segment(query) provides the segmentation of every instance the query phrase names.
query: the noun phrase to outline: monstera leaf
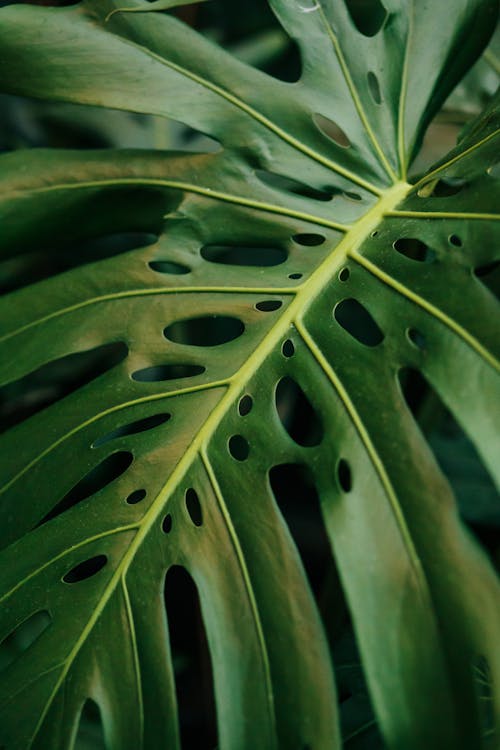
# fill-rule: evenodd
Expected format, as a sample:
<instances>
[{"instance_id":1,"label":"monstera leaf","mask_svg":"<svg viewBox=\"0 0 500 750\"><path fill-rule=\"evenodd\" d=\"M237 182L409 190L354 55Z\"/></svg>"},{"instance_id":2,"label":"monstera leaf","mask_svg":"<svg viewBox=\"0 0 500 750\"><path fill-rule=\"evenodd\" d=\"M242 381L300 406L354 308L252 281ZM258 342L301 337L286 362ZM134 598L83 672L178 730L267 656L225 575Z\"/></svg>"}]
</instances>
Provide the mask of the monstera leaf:
<instances>
[{"instance_id":1,"label":"monstera leaf","mask_svg":"<svg viewBox=\"0 0 500 750\"><path fill-rule=\"evenodd\" d=\"M353 623L370 694L386 744L393 749L496 747L500 730L499 584L492 567L459 520L453 496L405 398L407 380L418 372L466 431L493 475L496 471L493 402L498 386L497 302L485 281L498 247L498 109L493 106L467 129L457 147L423 176L411 176L411 164L431 117L487 44L496 19L496 0L373 0L362 17L348 0L269 0L282 26L301 48L302 76L287 84L239 62L169 14L113 12L122 9L154 10L141 2L87 0L67 9L9 6L0 11L0 88L5 92L172 117L219 142L214 153L28 150L0 156L0 249L12 292L1 301L0 375L10 428L1 438L1 639L10 644L28 628L31 636L6 659L0 691L0 744L9 749L73 747L82 706L91 698L99 708L109 749L179 747L175 675L164 600L172 572L182 569L198 591L213 671L220 748L335 748L340 746L334 676L325 633L287 517L287 488L296 484L306 504L317 497ZM38 252L46 259L33 284L21 261ZM101 256L87 255L85 240L102 237Z\"/></svg>"}]
</instances>

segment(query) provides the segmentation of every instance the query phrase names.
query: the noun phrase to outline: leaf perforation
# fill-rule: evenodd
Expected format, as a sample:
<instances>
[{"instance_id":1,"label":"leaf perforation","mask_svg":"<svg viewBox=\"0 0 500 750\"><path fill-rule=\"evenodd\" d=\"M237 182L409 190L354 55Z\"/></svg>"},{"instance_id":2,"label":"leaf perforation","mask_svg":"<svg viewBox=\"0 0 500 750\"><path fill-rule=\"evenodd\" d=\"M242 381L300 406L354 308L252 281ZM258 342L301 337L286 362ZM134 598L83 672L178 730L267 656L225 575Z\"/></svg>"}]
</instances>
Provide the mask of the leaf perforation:
<instances>
[{"instance_id":1,"label":"leaf perforation","mask_svg":"<svg viewBox=\"0 0 500 750\"><path fill-rule=\"evenodd\" d=\"M385 272L358 252L352 249L348 254L350 258L363 267L386 285L393 289L425 311L445 325L457 335L481 356L483 360L496 370L500 370L500 363L476 338L441 310L418 294L414 292Z\"/></svg>"},{"instance_id":2,"label":"leaf perforation","mask_svg":"<svg viewBox=\"0 0 500 750\"><path fill-rule=\"evenodd\" d=\"M494 139L500 135L500 128L481 139L463 151L457 154L426 174L414 184L414 190L416 192L451 167L474 153L484 146L490 141Z\"/></svg>"},{"instance_id":3,"label":"leaf perforation","mask_svg":"<svg viewBox=\"0 0 500 750\"><path fill-rule=\"evenodd\" d=\"M298 332L311 354L338 394L370 458L372 464L380 480L391 507L395 519L417 579L419 583L419 591L427 591L423 570L391 481L367 431L364 426L350 397L344 386L315 342L301 321L296 321L296 327Z\"/></svg>"},{"instance_id":4,"label":"leaf perforation","mask_svg":"<svg viewBox=\"0 0 500 750\"><path fill-rule=\"evenodd\" d=\"M40 461L67 440L72 437L80 431L103 418L115 413L139 404L145 404L170 398L213 389L227 387L232 379L225 379L201 384L180 389L153 394L141 397L132 401L125 402L109 409L99 413L93 417L81 423L68 432L63 435L39 454L16 475L4 485L0 489L0 496L8 490Z\"/></svg>"},{"instance_id":5,"label":"leaf perforation","mask_svg":"<svg viewBox=\"0 0 500 750\"><path fill-rule=\"evenodd\" d=\"M357 112L360 119L374 147L381 164L394 184L398 183L398 177L390 165L370 124L363 106L358 92L354 84L341 48L338 38L327 19L322 4L321 0L318 0L317 4L322 22L333 45L335 53L337 58ZM405 175L401 175L401 179L406 179Z\"/></svg>"},{"instance_id":6,"label":"leaf perforation","mask_svg":"<svg viewBox=\"0 0 500 750\"><path fill-rule=\"evenodd\" d=\"M196 457L206 455L206 446L223 415L234 405L241 393L241 383L248 383L255 371L271 352L280 346L294 324L299 332L304 336L304 330L301 319L320 291L328 285L337 272L339 264L345 262L346 253L354 247L360 246L380 220L386 208L396 203L408 193L409 187L405 182L389 190L365 216L356 227L347 233L340 245L334 247L329 255L320 264L298 291L294 290L293 299L278 318L276 323L264 336L260 344L239 371L229 380L226 391L197 433L190 447L176 466L164 485L160 490L139 524L135 534L106 587L96 608L87 622L72 650L37 725L34 737L39 732L49 708L65 679L75 658L135 557L137 551L160 516L164 514L166 497L170 497L191 466ZM275 718L271 708L272 688L269 675L268 696L270 714ZM216 481L209 463L205 469L212 474L212 481ZM253 595L249 580L246 585L249 596ZM241 573L245 577L245 566ZM261 649L266 647L262 641ZM244 559L239 564L244 566ZM249 293L246 287L243 292Z\"/></svg>"},{"instance_id":7,"label":"leaf perforation","mask_svg":"<svg viewBox=\"0 0 500 750\"><path fill-rule=\"evenodd\" d=\"M134 546L134 542L137 537L137 533L130 545L129 549L122 557L115 572L104 590L103 596L91 614L81 633L67 657L64 661L61 673L54 686L48 699L47 700L28 744L28 747L33 743L42 727L46 717L60 688L63 684L69 671L81 648L86 641L91 632L117 588L121 584L123 572L126 568L125 561L127 559L128 553Z\"/></svg>"},{"instance_id":8,"label":"leaf perforation","mask_svg":"<svg viewBox=\"0 0 500 750\"><path fill-rule=\"evenodd\" d=\"M213 294L235 294L244 293L260 295L278 294L283 295L296 295L301 285L286 287L255 287L209 286L175 287L165 287L128 290L91 298L67 307L60 309L11 331L0 337L0 344L35 327L46 323L54 319L100 303L136 297L142 297L160 295L198 294L202 293Z\"/></svg>"},{"instance_id":9,"label":"leaf perforation","mask_svg":"<svg viewBox=\"0 0 500 750\"><path fill-rule=\"evenodd\" d=\"M23 189L9 192L10 184L41 184L53 178L61 179L65 154L52 157L48 152L39 159L34 155L35 172L26 171L27 159L15 157L2 162L3 184L8 188L1 203L7 219L7 230L2 245L9 255L19 241L21 251L32 249L29 247L34 226L17 229L25 215L33 211L35 222L40 219L40 238L44 244L61 216L69 223L73 215L80 217L88 204L97 206L96 216L106 203L121 202L126 192L141 194L141 206L154 194L159 199L142 220L157 229L163 215L172 220L166 228L165 247L167 255L172 244L172 269L176 258L185 261L189 256L195 268L177 264L177 268L194 275L187 277L189 286L183 288L184 278L175 287L156 287L164 281L151 273L144 261L150 260L143 253L135 266L136 253L114 262L87 267L82 273L72 272L44 286L33 287L33 293L41 297L30 311L24 309L30 293L8 298L13 301L12 311L6 305L8 329L30 321L27 325L10 332L1 341L9 341L5 349L8 356L16 353L15 344L27 343L27 359L22 358L19 367L30 366L40 356L51 356L51 335L64 334L56 347L73 346L73 338L89 339L84 331L86 318L96 321L108 306L98 304L104 297L94 296L111 291L108 300L151 295L145 302L133 301L109 306L110 319L116 315L114 334L99 324L93 337L122 335L121 312L132 311L125 326L130 342L134 344L128 363L97 384L97 388L81 391L81 400L96 395L83 414L70 415L73 404L78 404L77 397L17 428L13 440L27 444L18 456L9 444L7 454L13 461L9 473L18 472L8 484L9 487L52 451L55 452L31 477L26 477L26 489L31 490L44 472L56 470L59 459L71 454L71 443L58 452L55 448L100 418L137 404L159 401L176 395L180 398L178 444L171 450L159 445L161 436L150 434L136 445L139 461L133 474L134 489L142 485L142 472L150 456L152 465L158 464L165 452L168 457L168 470L147 485L147 501L136 510L127 506L125 497L130 490L127 479L115 495L111 490L104 498L110 500L107 519L92 518L92 508L99 510L94 502L87 516L83 507L70 517L53 520L42 532L29 533L7 548L3 560L14 560L16 554L26 553L33 541L49 541L45 554L58 555L26 576L26 570L44 559L37 554L26 558L19 571L13 570L6 578L6 586L12 586L19 574L25 576L22 582L17 582L14 591L50 565L55 565L20 594L20 601L47 581L60 579L59 568L69 563L55 561L94 541L96 547L120 549L120 555L112 556L114 567L93 591L94 598L100 597L97 610L91 613L86 597L82 603L85 626L82 632L80 621L76 626L77 632L61 644L68 659L56 667L61 673L35 687L37 694L29 717L29 734L38 718L38 704L59 678L34 734L55 737L59 727L58 716L63 716L61 727L75 718L70 716L73 691L84 688L78 684L81 665L89 650L99 649L105 626L110 625L110 615L117 615L126 650L126 669L133 678L132 654L134 661L137 688L145 688L141 698L140 732L137 730L138 716L125 717L126 707L104 700L107 728L123 719L123 726L134 726L133 737L123 739L134 745L146 742L148 720L144 721L144 709L151 710L148 705L151 691L146 690L145 672L142 676L142 622L140 599L136 602L135 575L148 556L151 566L160 567L164 560L161 518L167 517L182 490L202 476L212 503L203 507L208 513L215 508L214 518L218 524L215 532L222 530L221 539L230 551L229 556L240 596L247 607L248 632L261 674L259 656L273 664L274 687L269 673L266 674L267 712L265 696L259 694L259 706L265 723L264 732L275 733L270 745L288 731L289 726L311 723L306 692L302 686L282 699L283 684L274 675L275 643L271 637L275 631L261 608L267 597L261 598L260 578L254 567L254 548L247 546L246 532L254 540L256 531L250 508L248 516L240 515L240 498L223 496L222 489L232 492L224 474L224 467L235 476L242 467L228 460L228 435L221 432L229 419L234 427L248 437L253 452L246 466L251 476L260 476L262 466L258 464L261 457L264 462L269 460L260 454L269 433L275 436L281 450L291 450L272 425L257 436L257 417L264 415L268 400L258 399L250 422L242 422L241 400L250 384L258 381L265 391L269 376L284 366L283 357L292 357L295 350L291 338L301 347L297 368L304 367L316 378L324 398L329 392L334 401L324 408L327 415L340 415L340 435L328 436L328 451L334 451L335 464L325 468L325 523L337 553L356 632L359 634L363 660L366 660L368 681L386 740L397 745L402 735L407 744L418 747L424 736L438 736L443 746L471 744L474 718L463 718L463 724L457 710L462 704L462 691L470 687L467 676L459 673L472 665L460 652L475 648L473 652L490 654L495 645L488 631L490 614L494 623L499 618L495 605L489 606L488 596L497 590L488 578L488 568L475 561L478 558L456 525L449 533L449 526L456 522L451 494L427 457L425 443L418 437L397 400L394 366L408 361L430 371L438 389L443 387L440 379L446 377L446 368L450 371L449 401L473 390L474 383L460 383L460 373L453 369L453 352L460 349L485 387L479 412L469 417L473 429L477 427L478 443L484 445L481 426L488 427L488 399L493 388L492 369L488 369L488 363L498 369L500 366L490 351L495 349L489 340L494 329L490 317L483 326L452 295L443 300L441 284L458 280L458 296L469 282L480 311L493 311L493 297L480 289L472 273L490 263L491 249L480 242L482 237L495 237L499 215L489 211L489 195L495 185L496 167L488 167L493 149L490 144L485 153L477 152L481 145L488 145L499 130L470 147L470 141L484 132L483 125L491 129L492 113L447 157L448 160L417 181L414 186L398 182L397 172L405 174L423 127L444 98L447 89L487 42L489 17L492 16L494 0L460 0L456 18L445 12L453 9L453 0L434 8L425 3L420 24L420 8L415 0L408 2L392 1L389 11L396 13L391 27L374 44L366 44L368 54L381 55L381 64L372 65L384 85L385 105L384 111L376 107L378 95L371 94L363 61L351 58L343 37L334 33L337 31L335 12L342 23L346 21L345 0L339 0L339 8L335 10L333 0L311 0L300 12L316 12L316 24L313 21L313 40L317 34L322 36L330 68L326 66L326 73L334 69L341 91L333 97L342 113L339 119L346 124L348 116L360 139L360 151L355 148L347 155L324 144L310 122L310 113L316 111L312 104L316 96L325 102L327 80L321 79L322 62L319 55L311 55L311 91L302 98L299 87L273 86L265 78L243 73L243 85L238 87L221 67L231 57L218 56L214 47L213 58L215 74L205 73L204 62L211 60L209 44L194 65L183 60L189 60L186 43L192 39L186 32L179 50L157 48L164 56L148 52L148 32L134 36L134 24L113 27L108 35L103 20L104 13L95 0L82 3L76 15L68 16L67 11L31 11L29 8L18 13L5 10L7 32L3 35L10 50L15 50L15 20L34 39L33 31L51 19L56 23L63 21L63 28L70 28L72 19L76 23L76 38L91 37L89 45L84 44L87 56L91 53L93 40L100 51L97 58L105 60L106 44L113 42L117 64L113 66L116 90L109 76L104 85L94 91L87 86L70 91L72 76L57 87L54 79L64 73L64 64L50 60L53 45L55 54L59 50L57 42L43 47L47 70L40 70L26 86L29 93L79 100L96 98L103 105L111 91L111 103L125 107L130 103L120 92L120 58L132 55L140 70L152 72L151 82L153 90L164 91L169 81L175 91L176 86L199 92L201 99L194 115L190 114L190 103L179 97L173 111L190 121L204 122L204 104L222 107L222 113L229 113L228 124L216 113L208 130L222 133L221 141L236 144L232 154L183 161L177 155L171 162L164 153L156 168L149 171L156 162L152 153L144 160L145 173L180 177L179 181L127 178L41 188L38 193L61 190L39 199L36 190ZM156 330L156 319L166 311L165 325L172 317L174 323L190 319L183 313L204 293L215 296L211 302L203 298L203 303L216 316L219 312L218 305L226 312L236 311L247 325L248 336L227 350L221 348L208 354L207 378L213 381L195 387L151 395L153 389L162 388L159 384L139 387L133 381L132 365L154 364L159 358L159 345L166 346L159 329L142 347L139 341L147 323ZM218 281L217 274L201 259L197 245L201 237L210 242L214 234L221 240L237 242L245 234L267 241L266 232L289 250L298 264L284 266L285 274L267 276L270 285L275 279L280 287L261 289L259 278L266 279L265 262L254 277L257 286L246 286L245 269L226 271L226 277L234 286L197 286L196 281ZM318 164L338 174L331 182L342 184L341 177L363 187L363 201L357 208L344 203L342 196L332 207L308 202L309 196L287 196L278 190L259 187L252 168L264 161L267 166L275 155L277 169L303 175L315 186L322 171ZM337 329L332 313L336 300L350 292L362 301L365 294L369 308L372 304L376 319L387 320L387 343L378 350L368 353ZM387 241L386 227L408 226L414 219L422 219L422 233L409 234L427 241L435 235L440 239L436 244L438 263L434 267L413 267L395 255ZM429 186L435 176L472 154L475 157L461 164L461 172L472 175L468 195L474 202L487 198L483 213L453 211L454 207L464 206L467 195L448 200L446 206L436 191L431 200L419 200L415 195L421 185ZM382 549L379 571L383 574L372 582L367 572L357 568L356 551L348 550L349 541L342 529L366 533L367 546L373 552L372 563L380 562L374 529L381 531L384 542L387 528L388 558ZM180 553L189 557L193 566L206 562L194 557L206 542L208 550L212 549L212 529L208 538L188 525L186 518L175 517L174 536L168 539L167 547L178 550L177 544L183 545ZM90 159L73 156L71 163L84 168L69 179L87 178L96 174L134 174L143 163L138 156L131 166L126 155L120 158L116 152L106 161L106 169L96 168L102 157L95 154ZM301 222L334 230L326 259L321 251L297 254L291 239L307 235ZM342 460L360 461L372 477L376 504L370 504L362 482L355 477L354 491L349 498L341 493L351 491L351 478L341 477ZM23 74L34 67L30 53L26 55L20 49L12 63L7 60L4 77L8 87L16 91L16 72ZM280 312L267 319L252 310L251 294L276 297L278 294L284 303ZM391 412L395 416L394 435L382 426L377 430L377 417L363 400L363 396L376 395L375 387L384 388L384 382L389 392L375 402L381 407L380 418L389 419ZM330 742L336 744L335 729L326 734L323 728L297 732L291 742L301 740L303 747ZM426 511L444 527L444 542L429 551L426 536ZM200 415L194 421L183 420L187 402L179 397L185 392L208 391L203 397L189 397L201 404ZM146 112L149 108L169 113L169 107L142 96L128 72L122 82L129 82L140 100L131 103ZM289 16L293 24L304 20L297 8L283 0L270 1L286 22ZM404 477L391 452L399 436L399 447L411 464L414 477ZM47 655L21 673L15 672L16 685L40 668L39 680L49 659L59 660L60 656ZM421 687L434 689L443 697L439 712L445 719L442 722L434 722L436 714L428 701L428 690L415 689ZM254 138L245 141L240 149L229 130L235 118ZM355 372L357 358L368 367L379 364L382 377L376 385L370 374ZM289 652L300 670L303 667L318 675L318 662ZM378 615L383 614L383 604L388 604L388 620L392 617L396 629L386 641L383 616L379 627ZM404 320L401 325L388 320L391 305L411 318L405 322L419 328L405 328ZM428 57L420 54L419 44L428 39L443 46ZM335 722L333 702L323 712L319 704L311 716L323 718L327 715L332 727ZM410 486L412 478L423 478L427 467L431 480L428 489L425 480L420 494ZM106 186L153 185L165 190L110 190ZM189 354L186 359L198 359L190 348L172 347L165 356L168 363L179 351ZM471 568L463 571L464 585L453 586L455 570L459 572L463 559ZM102 270L102 283L88 291L85 286L93 273ZM90 450L87 437L95 431L94 426L81 434L74 444ZM237 708L252 709L253 696L235 694L235 702L244 699ZM106 418L99 426L106 435L122 417ZM372 513L373 528L368 528L370 517L357 515L354 522L353 507ZM484 605L484 623L475 618L475 603ZM291 618L290 634L297 639L307 631L298 634L295 628L300 619ZM283 706L299 706L297 722L291 711L284 716ZM306 458L320 464L323 446ZM384 223L377 243L365 243L368 237L377 234L379 224ZM148 9L148 3L131 0L132 10ZM237 364L224 365L224 354L230 359L242 352ZM338 352L329 344L328 329L340 345ZM274 114L272 102L265 99L276 94L278 111L286 114ZM375 652L373 634L381 637L383 647ZM285 100L286 93L292 96L295 91L298 101L291 103L288 109ZM153 299L154 295L176 294L176 300ZM251 83L263 82L264 90L253 93ZM76 297L77 310L88 308L81 314L69 315ZM443 22L432 28L433 13L440 14ZM368 206L367 213L359 215L373 199L366 191L379 199L375 206ZM150 557L151 542L159 542L156 557ZM209 612L211 580L205 590L207 609ZM52 415L61 417L54 430L49 428ZM109 676L102 673L102 688L106 695ZM240 678L246 678L248 671L237 673L240 689L246 687ZM123 271L124 281L113 281L113 272ZM433 503L433 494L441 488L444 497ZM452 211L425 211L426 208L452 207ZM159 680L172 681L168 670L158 676ZM297 114L297 125L287 124L289 115ZM423 86L421 101L412 100L421 85ZM171 69L167 71L151 59L144 59L147 54ZM367 588L383 596L368 596L362 601ZM450 219L448 231L445 223L438 225L431 220ZM307 278L291 289L290 279ZM107 524L107 532L90 537L93 533ZM347 741L364 732L365 726L359 727ZM359 163L351 172L340 164ZM51 502L50 493L42 494L41 503ZM186 251L179 255L175 247L186 243ZM251 615L262 638L257 642ZM471 33L463 46L468 19ZM357 34L346 26L348 37L353 37L355 43ZM151 286L152 289L126 289L129 286ZM54 731L48 726L53 717L58 723ZM176 529L188 535L179 542ZM195 437L185 450L183 439ZM56 621L62 632L64 614ZM54 319L44 330L35 327ZM54 443L33 458L51 439ZM320 697L321 679L313 698ZM69 204L72 210L64 217L64 206ZM46 298L55 292L56 305ZM466 404L464 422L467 423L470 413ZM68 55L68 44L62 45L60 51ZM16 502L16 492L4 500ZM79 532L70 521L80 520ZM122 522L126 525L112 529L108 526ZM437 360L442 344L444 360ZM396 671L386 675L386 664ZM340 526L330 523L333 518L340 519ZM76 191L81 187L89 187L88 193ZM117 400L131 399L127 404L117 404ZM461 415L462 403L453 405ZM252 613L249 612L245 591L249 597ZM82 529L90 538L82 542ZM71 466L72 476L81 465ZM102 395L97 395L99 385L104 385ZM482 208L473 202L467 209ZM405 204L399 201L410 196L413 198ZM413 207L424 211L397 210ZM321 323L314 313L323 312ZM74 422L92 416L75 427ZM122 221L111 216L110 224ZM276 688L276 712L274 702L273 687ZM190 551L189 544L195 540L195 549ZM136 394L151 394L135 400ZM19 467L29 459L29 463L19 472ZM98 540L115 535L109 542ZM392 711L391 701L394 700L397 710ZM9 715L7 731L12 733ZM14 29L12 48L9 36ZM18 334L26 332L28 335L15 339ZM305 245L319 244L314 242L299 242ZM134 316L144 313L140 322ZM349 570L346 561L355 562ZM389 527L382 527L383 522L389 520ZM52 159L57 169L51 172ZM112 517L116 510L121 520ZM226 593L227 578L221 593ZM285 160L291 158L289 171ZM475 582L477 590L468 591ZM12 608L18 597L8 603ZM469 146L457 156L457 150ZM314 216L317 210L325 218ZM318 74L319 87L313 77ZM228 734L220 738L227 743ZM334 49L326 35L329 32ZM289 201L289 207L278 204ZM92 231L94 223L84 230ZM90 451L91 459L99 457ZM28 492L23 507L28 505ZM400 696L394 685L401 687ZM361 164L364 154L368 162ZM243 353L248 357L242 365ZM252 97L245 101L245 92ZM39 351L48 344L48 351ZM251 394L260 394L256 387ZM118 5L112 0L108 7ZM152 3L158 7L167 3ZM140 44L132 42L138 36ZM86 75L92 75L92 65ZM454 650L453 642L461 647ZM490 222L482 227L480 221ZM54 607L57 590L54 588ZM426 198L424 190L419 198ZM41 435L40 445L35 439ZM234 697L229 696L229 707ZM358 175L367 175L366 181ZM144 515L132 524L130 521Z\"/></svg>"},{"instance_id":10,"label":"leaf perforation","mask_svg":"<svg viewBox=\"0 0 500 750\"><path fill-rule=\"evenodd\" d=\"M122 177L118 179L103 179L70 183L59 183L26 191L16 190L11 193L11 197L22 195L27 192L31 195L41 194L66 190L82 190L98 187L117 187L126 185L143 186L155 186L180 191L184 193L203 196L211 199L268 213L285 216L332 229L342 232L346 232L350 229L351 225L332 221L316 215L307 213L275 204L263 202L197 185L176 180L169 180L153 178L130 178ZM377 190L376 195L382 196L382 191ZM170 218L170 212L162 218L166 219Z\"/></svg>"},{"instance_id":11,"label":"leaf perforation","mask_svg":"<svg viewBox=\"0 0 500 750\"><path fill-rule=\"evenodd\" d=\"M336 246L332 252L319 266L280 317L229 384L227 390L194 438L189 448L174 469L141 521L138 530L120 561L105 589L100 600L71 652L62 675L58 681L36 728L34 737L38 732L53 700L64 680L76 655L91 631L126 571L133 561L136 553L158 518L165 513L165 499L172 496L173 492L188 471L197 456L206 457L206 446L221 418L234 404L240 396L242 382L247 383L261 362L282 343L283 338L294 324L303 337L308 335L300 320L320 290L328 284L339 263L345 258L344 252L351 247L359 245L378 223L388 205L395 205L407 193L409 187L405 182L395 186L368 212L358 226L346 235L343 241L347 246L345 250ZM208 460L205 466L213 481L217 481ZM268 701L272 698L271 684L269 676ZM247 590L251 591L250 582L246 581ZM395 512L400 510L396 503ZM242 558L239 564L245 564ZM380 470L384 472L383 465Z\"/></svg>"},{"instance_id":12,"label":"leaf perforation","mask_svg":"<svg viewBox=\"0 0 500 750\"><path fill-rule=\"evenodd\" d=\"M275 124L268 118L233 94L175 63L135 42L122 37L122 41L126 44L141 50L146 55L215 93L247 114L276 135L282 140L297 150L312 159L372 193L376 195L381 195L379 188L328 158L323 156L297 139ZM380 146L377 147L384 159ZM283 83L280 85L294 85Z\"/></svg>"},{"instance_id":13,"label":"leaf perforation","mask_svg":"<svg viewBox=\"0 0 500 750\"><path fill-rule=\"evenodd\" d=\"M46 569L50 567L56 562L64 558L69 554L94 542L120 533L131 531L136 531L139 527L140 523L135 523L129 525L118 527L87 538L76 544L69 547L59 554L51 558L41 566L38 567L22 579L12 588L0 596L0 604L4 602L33 578Z\"/></svg>"},{"instance_id":14,"label":"leaf perforation","mask_svg":"<svg viewBox=\"0 0 500 750\"><path fill-rule=\"evenodd\" d=\"M200 457L215 495L235 552L242 575L249 601L260 647L266 684L267 707L271 726L275 726L274 701L270 665L266 643L255 595L245 558L228 509L207 453L207 448L205 444L200 451Z\"/></svg>"}]
</instances>

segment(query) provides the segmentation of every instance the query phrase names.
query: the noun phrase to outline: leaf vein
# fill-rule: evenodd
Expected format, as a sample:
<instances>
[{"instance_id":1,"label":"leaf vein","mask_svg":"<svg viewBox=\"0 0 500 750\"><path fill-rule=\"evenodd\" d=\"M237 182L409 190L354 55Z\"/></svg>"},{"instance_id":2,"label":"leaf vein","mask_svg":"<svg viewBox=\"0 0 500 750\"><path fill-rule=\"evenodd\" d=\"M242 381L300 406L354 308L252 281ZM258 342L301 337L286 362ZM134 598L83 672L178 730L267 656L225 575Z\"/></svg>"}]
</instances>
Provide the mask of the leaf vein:
<instances>
[{"instance_id":1,"label":"leaf vein","mask_svg":"<svg viewBox=\"0 0 500 750\"><path fill-rule=\"evenodd\" d=\"M335 34L325 14L324 9L319 0L318 1L318 6L323 24L331 41L343 75L359 117L375 149L380 162L386 171L389 177L396 183L398 178L391 166L381 147L379 142L375 135L367 116L359 95L348 68L344 55L340 46L337 34Z\"/></svg>"},{"instance_id":2,"label":"leaf vein","mask_svg":"<svg viewBox=\"0 0 500 750\"><path fill-rule=\"evenodd\" d=\"M423 309L444 324L465 342L475 351L492 367L496 370L500 370L500 362L472 335L441 310L387 274L366 258L354 250L349 252L349 256L356 262L361 265L373 275L405 297Z\"/></svg>"},{"instance_id":3,"label":"leaf vein","mask_svg":"<svg viewBox=\"0 0 500 750\"><path fill-rule=\"evenodd\" d=\"M390 504L393 514L417 580L420 582L419 591L427 591L423 570L394 489L380 457L346 389L301 321L297 321L296 326L299 333L310 352L338 394L367 452L373 466L380 480Z\"/></svg>"},{"instance_id":4,"label":"leaf vein","mask_svg":"<svg viewBox=\"0 0 500 750\"><path fill-rule=\"evenodd\" d=\"M294 137L257 110L233 94L221 87L194 73L135 42L122 38L123 43L134 47L161 64L173 70L214 93L244 112L276 135L286 143L310 158L373 193L378 195L381 191L372 184L328 158L323 156Z\"/></svg>"}]
</instances>

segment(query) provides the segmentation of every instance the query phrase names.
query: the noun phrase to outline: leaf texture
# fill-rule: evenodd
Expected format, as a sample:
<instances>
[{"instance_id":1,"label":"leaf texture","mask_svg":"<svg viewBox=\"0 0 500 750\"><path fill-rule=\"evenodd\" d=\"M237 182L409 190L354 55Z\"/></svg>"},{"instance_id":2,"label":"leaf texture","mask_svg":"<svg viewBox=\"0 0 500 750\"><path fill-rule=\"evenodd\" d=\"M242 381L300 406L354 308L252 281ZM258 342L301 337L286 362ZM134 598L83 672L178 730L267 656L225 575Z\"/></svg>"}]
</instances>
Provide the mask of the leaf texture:
<instances>
[{"instance_id":1,"label":"leaf texture","mask_svg":"<svg viewBox=\"0 0 500 750\"><path fill-rule=\"evenodd\" d=\"M453 495L405 400L401 373L418 370L466 430L493 475L498 474L492 404L498 393L497 299L473 272L495 261L498 250L498 108L494 106L466 132L456 148L424 176L411 176L411 164L429 120L487 43L497 3L484 0L423 3L386 0L387 18L373 37L358 31L345 2L272 2L273 10L302 51L301 81L287 85L243 64L169 16L112 12L119 8L148 9L137 3L84 2L68 10L13 6L0 10L0 86L3 91L170 116L219 140L217 153L187 154L145 151L21 151L0 156L0 257L5 261L38 250L69 263L69 270L26 286L22 276L11 281L18 288L0 301L0 384L6 398L29 397L34 388L68 367L59 391L1 437L1 641L36 613L48 613L49 623L33 644L6 668L0 689L0 741L7 749L71 747L85 699L100 705L107 745L118 750L180 746L174 674L163 595L166 570L182 565L197 585L214 674L220 748L340 748L334 677L324 629L294 541L277 502L270 477L276 466L300 465L309 471L351 613L375 710L388 748L488 747L500 731L498 628L500 619L498 580L489 562L461 524ZM126 253L88 260L78 242L118 233L144 238ZM484 721L475 678L476 664L486 662L493 686L493 720ZM299 432L278 393L291 388L311 416ZM194 492L200 508L189 511Z\"/></svg>"}]
</instances>

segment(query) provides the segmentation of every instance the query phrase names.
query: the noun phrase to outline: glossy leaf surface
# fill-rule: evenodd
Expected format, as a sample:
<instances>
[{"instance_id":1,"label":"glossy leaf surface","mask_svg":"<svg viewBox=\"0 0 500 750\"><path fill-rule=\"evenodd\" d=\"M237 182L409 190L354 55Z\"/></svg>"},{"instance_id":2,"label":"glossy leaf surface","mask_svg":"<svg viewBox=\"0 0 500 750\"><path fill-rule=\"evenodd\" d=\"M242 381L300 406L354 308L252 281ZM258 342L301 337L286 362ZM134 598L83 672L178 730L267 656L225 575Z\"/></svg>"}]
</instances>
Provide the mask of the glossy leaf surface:
<instances>
[{"instance_id":1,"label":"glossy leaf surface","mask_svg":"<svg viewBox=\"0 0 500 750\"><path fill-rule=\"evenodd\" d=\"M300 82L287 85L243 64L168 15L110 12L144 4L105 1L61 9L10 6L0 11L0 86L3 91L170 116L220 141L217 153L188 155L148 151L24 151L0 156L0 259L34 252L73 258L71 269L26 287L22 274L10 280L17 289L0 301L0 384L6 397L34 401L30 414L1 436L1 641L38 612L51 620L30 646L5 668L0 689L0 742L10 749L71 747L87 699L99 706L108 747L118 750L179 746L175 680L164 600L165 572L181 565L198 590L214 675L219 747L224 748L340 748L334 674L319 612L272 482L274 468L301 466L318 493L322 516L353 620L371 696L388 748L477 748L499 737L500 696L496 693L487 714L478 695L478 671L486 664L494 686L499 680L499 583L488 560L461 526L453 496L405 400L401 371L419 370L467 432L493 475L498 473L492 405L498 393L498 303L474 271L495 261L498 244L498 109L494 106L470 127L455 150L422 177L408 179L409 168L429 120L488 42L497 6L489 0L446 0L435 4L386 0L387 15L367 35L357 28L345 2L270 1L285 30L300 44L303 68ZM36 389L63 369L56 397L40 399ZM86 258L83 242L96 237L107 239L101 259ZM108 240L118 234L131 237L131 249L116 256Z\"/></svg>"}]
</instances>

